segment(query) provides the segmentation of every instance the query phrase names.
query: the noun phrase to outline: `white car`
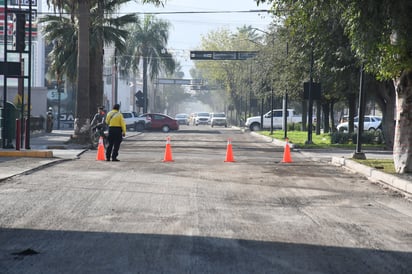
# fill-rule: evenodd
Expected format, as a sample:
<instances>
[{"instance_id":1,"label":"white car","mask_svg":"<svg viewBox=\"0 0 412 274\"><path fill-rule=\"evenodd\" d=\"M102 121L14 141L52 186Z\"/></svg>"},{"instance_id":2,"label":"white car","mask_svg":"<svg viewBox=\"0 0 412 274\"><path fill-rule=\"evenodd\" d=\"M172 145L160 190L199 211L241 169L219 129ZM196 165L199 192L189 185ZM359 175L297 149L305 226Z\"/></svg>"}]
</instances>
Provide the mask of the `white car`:
<instances>
[{"instance_id":1,"label":"white car","mask_svg":"<svg viewBox=\"0 0 412 274\"><path fill-rule=\"evenodd\" d=\"M273 128L282 128L284 121L283 113L283 109L275 109L266 113L263 117L263 127L261 124L261 116L248 117L244 125L252 131L256 131L264 129L270 129L272 120L271 117L273 114ZM302 122L302 115L298 115L293 109L288 109L286 112L287 124L298 123Z\"/></svg>"},{"instance_id":2,"label":"white car","mask_svg":"<svg viewBox=\"0 0 412 274\"><path fill-rule=\"evenodd\" d=\"M210 119L210 115L209 112L198 112L195 117L194 123L196 126L201 125L205 125L209 124Z\"/></svg>"},{"instance_id":3,"label":"white car","mask_svg":"<svg viewBox=\"0 0 412 274\"><path fill-rule=\"evenodd\" d=\"M210 120L211 127L218 126L222 126L227 127L227 121L225 113L221 112L223 113L211 113L210 116L211 117Z\"/></svg>"},{"instance_id":4,"label":"white car","mask_svg":"<svg viewBox=\"0 0 412 274\"><path fill-rule=\"evenodd\" d=\"M126 112L122 112L126 125L127 130L132 129L136 131L142 131L147 128L151 121L150 122L150 117L143 117L139 116L136 112L132 111L124 111Z\"/></svg>"},{"instance_id":5,"label":"white car","mask_svg":"<svg viewBox=\"0 0 412 274\"><path fill-rule=\"evenodd\" d=\"M374 131L380 129L381 129L382 117L377 116L373 116L367 115L368 116L364 116L364 130L367 131ZM341 123L337 126L337 130L340 132L347 132L349 128L349 123L347 122L343 122L345 123ZM355 117L354 120L354 126L356 130L358 123L358 117Z\"/></svg>"}]
</instances>

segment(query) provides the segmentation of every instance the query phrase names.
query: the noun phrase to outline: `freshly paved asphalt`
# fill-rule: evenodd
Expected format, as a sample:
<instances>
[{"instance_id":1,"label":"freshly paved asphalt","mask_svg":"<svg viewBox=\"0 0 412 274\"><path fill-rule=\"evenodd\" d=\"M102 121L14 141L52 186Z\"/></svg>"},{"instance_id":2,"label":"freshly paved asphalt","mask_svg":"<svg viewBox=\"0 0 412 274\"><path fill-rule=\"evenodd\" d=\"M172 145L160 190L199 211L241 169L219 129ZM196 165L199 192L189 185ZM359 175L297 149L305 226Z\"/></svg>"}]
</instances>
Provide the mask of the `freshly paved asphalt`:
<instances>
[{"instance_id":1,"label":"freshly paved asphalt","mask_svg":"<svg viewBox=\"0 0 412 274\"><path fill-rule=\"evenodd\" d=\"M32 135L30 141L30 149L22 149L18 151L14 149L0 149L0 181L2 181L19 174L25 173L64 161L76 159L80 157L88 148L84 146L69 143L70 137L74 130L55 130L51 133L40 133ZM408 175L391 175L383 172L375 168L368 167L351 160L354 151L337 149L321 150L305 150L293 149L293 153L300 153L305 156L314 160L341 166L363 175L369 179L369 180L382 183L407 195L412 195L412 176ZM368 159L392 159L392 152L388 151L363 151ZM272 139L272 143L277 146L285 146L284 142ZM129 132L126 137L140 133ZM257 134L255 134L257 138L268 138Z\"/></svg>"}]
</instances>

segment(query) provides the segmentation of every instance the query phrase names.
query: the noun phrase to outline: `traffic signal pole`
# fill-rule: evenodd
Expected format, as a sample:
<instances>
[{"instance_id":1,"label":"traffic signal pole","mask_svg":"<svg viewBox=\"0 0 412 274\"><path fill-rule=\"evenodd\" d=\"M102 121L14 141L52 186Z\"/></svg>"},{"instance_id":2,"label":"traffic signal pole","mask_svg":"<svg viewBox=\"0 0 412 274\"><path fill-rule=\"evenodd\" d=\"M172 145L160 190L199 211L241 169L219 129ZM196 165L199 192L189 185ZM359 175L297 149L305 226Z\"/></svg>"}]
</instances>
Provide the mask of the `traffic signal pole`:
<instances>
[{"instance_id":1,"label":"traffic signal pole","mask_svg":"<svg viewBox=\"0 0 412 274\"><path fill-rule=\"evenodd\" d=\"M1 131L2 137L1 135L2 143L2 148L6 148L6 138L5 140L6 134L6 124L5 122L7 118L6 110L7 96L7 78L6 76L8 72L7 69L8 68L7 63L7 51L8 21L8 9L7 2L9 1L5 1L4 4L5 7L4 10L4 55L3 60L4 58L3 69L4 76L3 79L3 105L2 103L3 109L1 115L2 122L1 125L2 129Z\"/></svg>"},{"instance_id":2,"label":"traffic signal pole","mask_svg":"<svg viewBox=\"0 0 412 274\"><path fill-rule=\"evenodd\" d=\"M7 144L6 143L11 141L6 139L7 125L6 121L8 120L6 108L7 100L7 78L18 78L18 94L22 105L21 110L21 114L22 122L24 119L24 79L28 79L27 92L28 90L27 107L27 123L21 123L22 125L21 136L15 136L17 142L20 137L22 141L24 133L26 137L25 148L30 149L30 116L31 94L31 46L32 24L32 1L29 1L29 10L22 10L20 5L18 9L9 9L7 5L9 1L5 1L4 6L4 60L1 65L1 74L4 75L3 80L3 105L4 111L2 111L2 147L6 148ZM8 46L8 41L9 31L8 33L9 14L12 14L12 19L13 31L12 36L13 38L11 50ZM29 18L29 50L26 52L26 43L25 39L26 35L26 18ZM19 62L8 62L8 53L19 53ZM28 75L26 76L24 72L24 59L22 56L23 52L28 54ZM27 125L24 131L24 125Z\"/></svg>"}]
</instances>

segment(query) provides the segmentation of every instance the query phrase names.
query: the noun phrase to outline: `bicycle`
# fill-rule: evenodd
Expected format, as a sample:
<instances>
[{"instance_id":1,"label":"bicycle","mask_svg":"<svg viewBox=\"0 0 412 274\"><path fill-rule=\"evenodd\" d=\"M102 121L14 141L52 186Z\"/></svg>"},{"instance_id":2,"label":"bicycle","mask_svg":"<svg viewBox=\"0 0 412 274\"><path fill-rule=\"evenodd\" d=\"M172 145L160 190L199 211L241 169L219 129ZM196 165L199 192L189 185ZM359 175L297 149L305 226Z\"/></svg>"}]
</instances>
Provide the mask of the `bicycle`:
<instances>
[{"instance_id":1,"label":"bicycle","mask_svg":"<svg viewBox=\"0 0 412 274\"><path fill-rule=\"evenodd\" d=\"M97 149L99 144L100 138L101 136L103 139L103 144L105 148L107 147L108 143L107 139L107 135L105 131L105 126L101 123L91 127L91 132L90 130L92 146L93 149Z\"/></svg>"}]
</instances>

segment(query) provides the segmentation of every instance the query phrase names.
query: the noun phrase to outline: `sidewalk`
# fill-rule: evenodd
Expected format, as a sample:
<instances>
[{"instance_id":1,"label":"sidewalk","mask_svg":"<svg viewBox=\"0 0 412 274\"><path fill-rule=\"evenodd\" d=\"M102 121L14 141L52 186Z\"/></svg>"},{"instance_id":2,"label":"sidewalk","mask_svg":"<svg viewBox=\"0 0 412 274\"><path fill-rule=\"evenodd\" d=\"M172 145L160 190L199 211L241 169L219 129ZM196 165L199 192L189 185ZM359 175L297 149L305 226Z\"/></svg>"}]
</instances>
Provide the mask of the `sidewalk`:
<instances>
[{"instance_id":1,"label":"sidewalk","mask_svg":"<svg viewBox=\"0 0 412 274\"><path fill-rule=\"evenodd\" d=\"M16 150L15 148L9 149L4 149L0 148L0 157L23 157L46 158L51 158L55 157L60 158L70 158L68 159L76 158L78 152L86 149L83 145L69 144L65 143L71 138L69 137L73 134L73 130L53 130L52 133L35 133L30 136L30 149L24 149L24 144L20 150Z\"/></svg>"},{"instance_id":2,"label":"sidewalk","mask_svg":"<svg viewBox=\"0 0 412 274\"><path fill-rule=\"evenodd\" d=\"M15 175L22 174L50 165L59 163L59 162L78 158L87 148L81 145L71 144L66 143L70 138L71 134L73 134L73 130L55 130L51 133L37 133L32 135L30 139L30 149L20 149L19 151L14 148L12 149L4 149L0 148L0 182Z\"/></svg>"},{"instance_id":3,"label":"sidewalk","mask_svg":"<svg viewBox=\"0 0 412 274\"><path fill-rule=\"evenodd\" d=\"M17 152L15 149L0 149L0 182L15 175L29 172L49 165L56 164L62 161L76 159L89 148L80 145L67 143L74 130L55 130L51 133L42 133L31 136L30 150L23 149ZM372 181L380 182L403 192L408 195L412 195L412 177L410 174L394 175L388 174L373 168L363 165L351 160L354 151L341 149L313 149L301 150L292 148L292 152L301 154L306 157L314 161L319 161L343 167L363 175ZM386 151L363 151L368 159L392 159L392 152ZM285 142L251 132L259 138L263 138L277 146L284 146Z\"/></svg>"}]
</instances>

